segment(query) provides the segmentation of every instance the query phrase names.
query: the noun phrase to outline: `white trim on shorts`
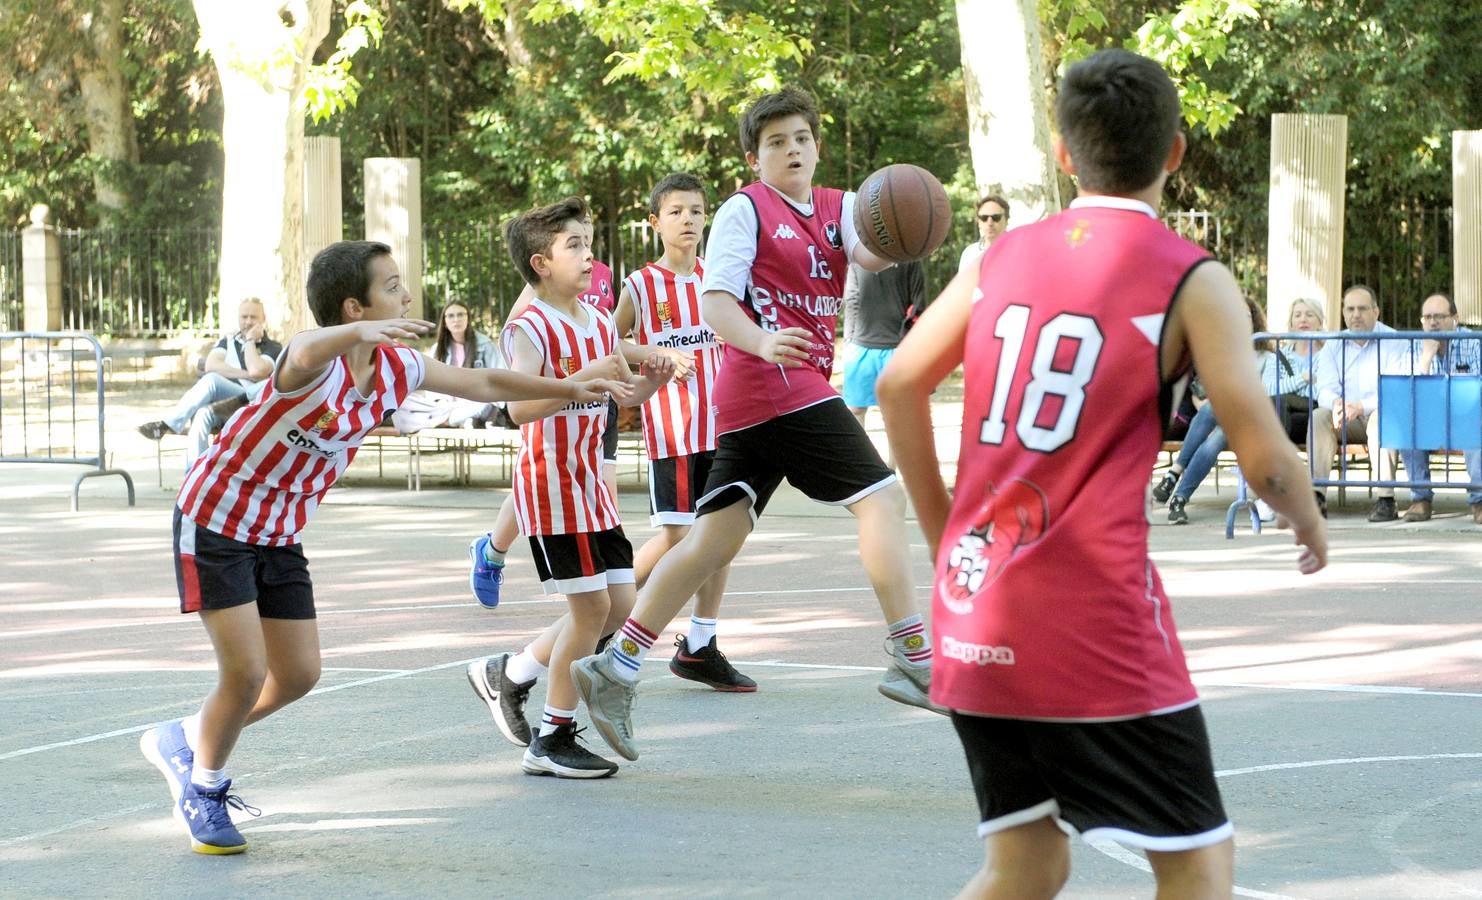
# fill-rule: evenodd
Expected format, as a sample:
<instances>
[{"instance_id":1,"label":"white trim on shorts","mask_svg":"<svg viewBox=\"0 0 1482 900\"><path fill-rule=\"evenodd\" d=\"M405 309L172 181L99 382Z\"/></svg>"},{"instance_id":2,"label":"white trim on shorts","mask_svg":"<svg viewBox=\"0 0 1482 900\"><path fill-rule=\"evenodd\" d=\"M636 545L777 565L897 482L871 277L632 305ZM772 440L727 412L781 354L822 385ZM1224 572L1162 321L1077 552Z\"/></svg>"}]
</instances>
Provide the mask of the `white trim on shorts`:
<instances>
[{"instance_id":1,"label":"white trim on shorts","mask_svg":"<svg viewBox=\"0 0 1482 900\"><path fill-rule=\"evenodd\" d=\"M1198 834L1171 836L1151 836L1112 826L1099 826L1082 833L1060 816L1061 810L1057 800L1048 799L1025 809L1006 814L995 819L984 821L977 826L978 837L983 840L994 834L1048 817L1066 836L1078 836L1088 842L1093 838L1106 838L1124 845L1155 852L1180 852L1211 846L1233 837L1233 823L1228 820L1215 828Z\"/></svg>"},{"instance_id":2,"label":"white trim on shorts","mask_svg":"<svg viewBox=\"0 0 1482 900\"><path fill-rule=\"evenodd\" d=\"M698 515L694 512L686 512L666 511L650 515L650 527L675 526L692 526L695 522Z\"/></svg>"},{"instance_id":3,"label":"white trim on shorts","mask_svg":"<svg viewBox=\"0 0 1482 900\"><path fill-rule=\"evenodd\" d=\"M845 507L849 506L881 490L898 481L898 476L893 473L882 480L859 491L847 498L837 501L827 501L817 500L813 501L823 505Z\"/></svg>"},{"instance_id":4,"label":"white trim on shorts","mask_svg":"<svg viewBox=\"0 0 1482 900\"><path fill-rule=\"evenodd\" d=\"M757 497L751 485L743 481L734 481L720 486L703 494L695 503L697 513L712 498L732 488L738 488L747 495L748 511L752 526L756 525L758 518L755 508Z\"/></svg>"},{"instance_id":5,"label":"white trim on shorts","mask_svg":"<svg viewBox=\"0 0 1482 900\"><path fill-rule=\"evenodd\" d=\"M610 586L636 583L634 569L614 569L592 575L571 579L549 579L542 582L542 588L547 595L559 594L568 596L572 594L589 592L604 589Z\"/></svg>"}]
</instances>

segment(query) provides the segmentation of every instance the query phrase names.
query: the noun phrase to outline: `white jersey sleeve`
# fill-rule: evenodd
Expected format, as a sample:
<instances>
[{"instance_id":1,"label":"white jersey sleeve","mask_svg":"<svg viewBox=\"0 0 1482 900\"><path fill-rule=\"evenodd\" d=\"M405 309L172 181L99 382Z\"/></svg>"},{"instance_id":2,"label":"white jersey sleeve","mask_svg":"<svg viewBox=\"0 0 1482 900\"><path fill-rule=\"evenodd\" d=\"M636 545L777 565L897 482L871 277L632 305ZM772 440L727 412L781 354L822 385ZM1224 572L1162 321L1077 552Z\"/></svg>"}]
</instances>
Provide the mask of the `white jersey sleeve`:
<instances>
[{"instance_id":1,"label":"white jersey sleeve","mask_svg":"<svg viewBox=\"0 0 1482 900\"><path fill-rule=\"evenodd\" d=\"M724 202L716 213L707 247L702 292L723 291L739 298L745 298L751 283L751 271L757 255L759 221L754 204L745 194L737 193Z\"/></svg>"}]
</instances>

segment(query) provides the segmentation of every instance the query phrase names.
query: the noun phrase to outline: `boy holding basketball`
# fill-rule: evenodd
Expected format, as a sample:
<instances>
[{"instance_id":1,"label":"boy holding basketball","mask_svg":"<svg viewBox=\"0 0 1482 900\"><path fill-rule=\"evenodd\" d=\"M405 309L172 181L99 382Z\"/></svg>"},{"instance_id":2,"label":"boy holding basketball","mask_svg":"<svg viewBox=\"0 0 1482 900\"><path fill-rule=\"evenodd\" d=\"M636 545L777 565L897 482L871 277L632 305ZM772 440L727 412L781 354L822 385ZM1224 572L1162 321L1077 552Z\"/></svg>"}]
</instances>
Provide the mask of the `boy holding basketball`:
<instances>
[{"instance_id":1,"label":"boy holding basketball","mask_svg":"<svg viewBox=\"0 0 1482 900\"><path fill-rule=\"evenodd\" d=\"M602 736L624 757L636 760L630 713L639 666L658 634L702 585L735 557L783 477L817 502L847 507L859 520L859 553L886 619L892 663L878 689L892 700L928 708L931 648L910 579L903 492L829 381L833 363L834 331L848 262L878 271L888 264L863 248L853 226L854 193L812 186L818 157L819 115L811 96L791 88L759 98L741 119L741 143L747 162L760 179L731 197L718 210L711 233L703 289L703 318L726 343L714 395L718 447L691 533L657 563L632 614L606 652L577 661L572 674Z\"/></svg>"},{"instance_id":2,"label":"boy holding basketball","mask_svg":"<svg viewBox=\"0 0 1482 900\"><path fill-rule=\"evenodd\" d=\"M308 303L320 327L297 334L284 349L263 395L233 418L217 443L195 462L181 486L174 516L175 566L183 613L198 611L217 655L218 683L197 714L153 728L140 738L141 751L166 777L177 814L188 828L195 851L208 854L240 854L247 844L231 821L228 807L251 810L231 790L224 766L242 730L305 695L319 679L320 657L312 584L298 537L325 494L349 464L365 436L419 387L483 402L502 400L605 403L604 391L626 395L616 364L588 369L581 380L544 378L501 370L448 367L396 342L426 334L432 323L404 318L411 300L387 245L361 241L335 243L315 256L307 278Z\"/></svg>"},{"instance_id":3,"label":"boy holding basketball","mask_svg":"<svg viewBox=\"0 0 1482 900\"><path fill-rule=\"evenodd\" d=\"M1233 833L1216 785L1207 733L1160 580L1148 556L1144 488L1171 409L1196 365L1248 480L1294 528L1303 574L1326 565L1326 536L1305 468L1284 433L1251 362L1251 328L1239 288L1227 269L1159 223L1157 207L1163 186L1185 151L1177 89L1155 62L1122 50L1107 50L1069 68L1058 91L1056 159L1078 181L1079 196L1065 213L998 238L978 266L960 274L908 335L877 385L891 443L936 564L933 621L939 642L931 698L951 711L977 795L987 859L962 897L1053 897L1069 878L1068 832L1100 833L1145 851L1163 898L1228 898L1233 880ZM930 392L959 365L965 365L962 444L955 490L947 494L931 437Z\"/></svg>"}]
</instances>

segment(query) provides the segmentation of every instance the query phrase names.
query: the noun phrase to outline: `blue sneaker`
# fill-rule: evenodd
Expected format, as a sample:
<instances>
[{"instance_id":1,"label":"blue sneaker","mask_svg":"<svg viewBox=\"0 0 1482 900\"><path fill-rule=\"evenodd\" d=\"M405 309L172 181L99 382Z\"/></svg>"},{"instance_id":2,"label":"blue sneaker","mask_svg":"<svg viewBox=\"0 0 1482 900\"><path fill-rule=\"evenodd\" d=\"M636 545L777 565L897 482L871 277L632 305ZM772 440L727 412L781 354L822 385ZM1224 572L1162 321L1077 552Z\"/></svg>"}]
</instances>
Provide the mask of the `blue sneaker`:
<instances>
[{"instance_id":1,"label":"blue sneaker","mask_svg":"<svg viewBox=\"0 0 1482 900\"><path fill-rule=\"evenodd\" d=\"M142 733L139 744L141 752L165 777L171 793L172 802L178 806L185 787L189 781L193 765L193 752L186 740L181 719L164 723Z\"/></svg>"},{"instance_id":2,"label":"blue sneaker","mask_svg":"<svg viewBox=\"0 0 1482 900\"><path fill-rule=\"evenodd\" d=\"M493 609L498 606L504 574L504 564L495 565L488 562L485 551L491 544L491 536L487 534L474 540L470 545L469 552L471 561L470 586L475 597L485 608Z\"/></svg>"},{"instance_id":3,"label":"blue sneaker","mask_svg":"<svg viewBox=\"0 0 1482 900\"><path fill-rule=\"evenodd\" d=\"M229 855L245 852L247 843L231 820L228 807L233 807L255 816L261 815L260 810L245 803L239 796L228 793L231 783L229 779L217 789L206 789L188 781L177 808L191 834L193 851L210 855Z\"/></svg>"}]
</instances>

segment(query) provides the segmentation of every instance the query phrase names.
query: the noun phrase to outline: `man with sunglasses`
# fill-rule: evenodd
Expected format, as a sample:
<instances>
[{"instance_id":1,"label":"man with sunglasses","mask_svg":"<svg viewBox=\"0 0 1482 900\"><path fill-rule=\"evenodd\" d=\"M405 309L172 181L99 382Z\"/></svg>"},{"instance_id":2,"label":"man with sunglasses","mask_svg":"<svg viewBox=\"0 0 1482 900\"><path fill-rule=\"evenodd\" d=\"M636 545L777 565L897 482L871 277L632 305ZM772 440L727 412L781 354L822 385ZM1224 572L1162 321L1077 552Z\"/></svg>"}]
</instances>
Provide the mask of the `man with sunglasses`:
<instances>
[{"instance_id":1,"label":"man with sunglasses","mask_svg":"<svg viewBox=\"0 0 1482 900\"><path fill-rule=\"evenodd\" d=\"M996 239L1004 233L1008 226L1009 208L1008 201L997 195L990 194L982 197L976 206L976 219L980 235L980 239L964 248L959 263L959 271L967 270L971 267L976 267L983 255Z\"/></svg>"},{"instance_id":2,"label":"man with sunglasses","mask_svg":"<svg viewBox=\"0 0 1482 900\"><path fill-rule=\"evenodd\" d=\"M1417 342L1414 373L1425 375L1449 374L1454 375L1482 375L1482 340L1458 340L1428 339ZM1446 294L1438 293L1427 297L1422 306L1422 330L1429 332L1468 331L1458 324L1455 302ZM1409 477L1417 481L1430 481L1429 451L1425 449L1406 449L1399 452ZM1428 488L1411 489L1411 506L1402 517L1405 522L1428 521L1432 515L1433 490ZM1482 450L1465 450L1463 455L1469 483L1482 483ZM1473 521L1482 525L1482 490L1468 490L1468 501Z\"/></svg>"}]
</instances>

